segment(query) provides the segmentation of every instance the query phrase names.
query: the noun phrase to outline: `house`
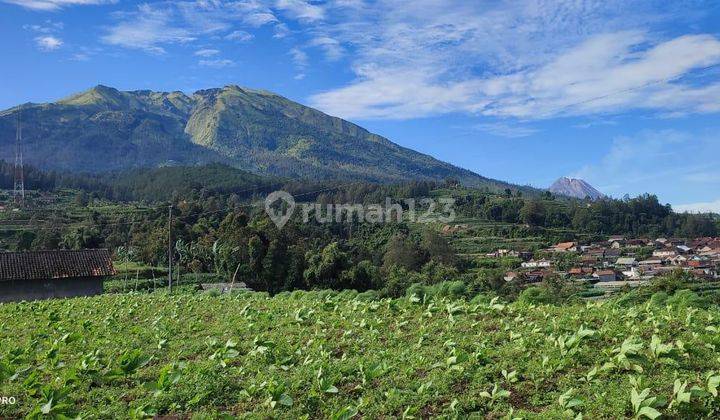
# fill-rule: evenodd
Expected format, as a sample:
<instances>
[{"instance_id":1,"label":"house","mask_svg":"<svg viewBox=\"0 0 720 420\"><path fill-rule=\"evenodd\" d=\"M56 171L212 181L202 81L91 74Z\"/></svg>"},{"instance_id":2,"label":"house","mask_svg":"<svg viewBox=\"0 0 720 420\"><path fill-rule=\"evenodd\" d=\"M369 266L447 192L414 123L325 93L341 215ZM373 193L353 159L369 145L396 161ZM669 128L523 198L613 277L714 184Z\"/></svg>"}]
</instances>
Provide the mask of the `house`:
<instances>
[{"instance_id":1,"label":"house","mask_svg":"<svg viewBox=\"0 0 720 420\"><path fill-rule=\"evenodd\" d=\"M529 283L535 283L543 281L543 280L546 275L546 273L542 271L533 271L525 273L526 281Z\"/></svg>"},{"instance_id":2,"label":"house","mask_svg":"<svg viewBox=\"0 0 720 420\"><path fill-rule=\"evenodd\" d=\"M617 259L616 264L618 266L628 266L626 267L634 266L638 265L638 264L635 258L623 257Z\"/></svg>"},{"instance_id":3,"label":"house","mask_svg":"<svg viewBox=\"0 0 720 420\"><path fill-rule=\"evenodd\" d=\"M575 268L571 268L568 272L568 275L572 277L584 277L593 273L593 271L594 271L592 267L573 267Z\"/></svg>"},{"instance_id":4,"label":"house","mask_svg":"<svg viewBox=\"0 0 720 420\"><path fill-rule=\"evenodd\" d=\"M92 249L88 250L63 250L16 252L0 252L0 302L97 295L103 293L103 281L106 277L116 274L109 250L105 249Z\"/></svg>"},{"instance_id":5,"label":"house","mask_svg":"<svg viewBox=\"0 0 720 420\"><path fill-rule=\"evenodd\" d=\"M577 244L574 242L565 242L561 243L558 243L558 244L554 246L552 250L555 252L573 252L577 250Z\"/></svg>"},{"instance_id":6,"label":"house","mask_svg":"<svg viewBox=\"0 0 720 420\"><path fill-rule=\"evenodd\" d=\"M607 260L613 260L619 258L621 254L621 250L619 249L606 249L604 253L604 259Z\"/></svg>"},{"instance_id":7,"label":"house","mask_svg":"<svg viewBox=\"0 0 720 420\"><path fill-rule=\"evenodd\" d=\"M614 281L618 278L617 277L616 273L612 270L599 270L594 273L593 276L595 278L601 282Z\"/></svg>"},{"instance_id":8,"label":"house","mask_svg":"<svg viewBox=\"0 0 720 420\"><path fill-rule=\"evenodd\" d=\"M670 258L668 258L668 260L672 265L679 266L683 266L687 265L688 258L682 255L677 255Z\"/></svg>"},{"instance_id":9,"label":"house","mask_svg":"<svg viewBox=\"0 0 720 420\"><path fill-rule=\"evenodd\" d=\"M663 264L663 260L659 258L649 258L649 259L641 261L637 264L644 267L649 267L662 266Z\"/></svg>"},{"instance_id":10,"label":"house","mask_svg":"<svg viewBox=\"0 0 720 420\"><path fill-rule=\"evenodd\" d=\"M681 254L689 254L692 252L692 248L689 247L685 245L679 245L675 247L678 253L679 252Z\"/></svg>"},{"instance_id":11,"label":"house","mask_svg":"<svg viewBox=\"0 0 720 420\"><path fill-rule=\"evenodd\" d=\"M671 249L661 249L653 252L652 256L654 257L665 258L670 258L674 257L678 254L675 250Z\"/></svg>"},{"instance_id":12,"label":"house","mask_svg":"<svg viewBox=\"0 0 720 420\"><path fill-rule=\"evenodd\" d=\"M510 282L515 280L519 278L519 274L516 272L508 272L504 274L504 279L506 282Z\"/></svg>"},{"instance_id":13,"label":"house","mask_svg":"<svg viewBox=\"0 0 720 420\"><path fill-rule=\"evenodd\" d=\"M552 263L550 261L544 260L529 260L531 261L524 262L520 265L524 268L547 268L551 267Z\"/></svg>"}]
</instances>

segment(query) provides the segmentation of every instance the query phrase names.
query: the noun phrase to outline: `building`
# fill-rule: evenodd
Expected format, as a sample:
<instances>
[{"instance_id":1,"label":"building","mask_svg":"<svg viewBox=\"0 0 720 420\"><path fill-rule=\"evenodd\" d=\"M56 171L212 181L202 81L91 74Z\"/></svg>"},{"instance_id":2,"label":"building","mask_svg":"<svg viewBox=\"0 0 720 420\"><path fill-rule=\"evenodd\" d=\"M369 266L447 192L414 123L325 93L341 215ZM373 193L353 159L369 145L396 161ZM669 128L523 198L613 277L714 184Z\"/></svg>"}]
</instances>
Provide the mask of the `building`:
<instances>
[{"instance_id":1,"label":"building","mask_svg":"<svg viewBox=\"0 0 720 420\"><path fill-rule=\"evenodd\" d=\"M521 263L522 268L548 268L552 266L552 262L547 260L532 260L525 262Z\"/></svg>"},{"instance_id":2,"label":"building","mask_svg":"<svg viewBox=\"0 0 720 420\"><path fill-rule=\"evenodd\" d=\"M616 281L617 277L616 273L612 270L599 270L601 271L596 271L593 275L594 278L601 282Z\"/></svg>"},{"instance_id":3,"label":"building","mask_svg":"<svg viewBox=\"0 0 720 420\"><path fill-rule=\"evenodd\" d=\"M105 249L95 249L91 250L63 250L20 252L0 252L0 302L97 295L103 293L103 281L106 277L116 274L109 250Z\"/></svg>"},{"instance_id":4,"label":"building","mask_svg":"<svg viewBox=\"0 0 720 420\"><path fill-rule=\"evenodd\" d=\"M556 252L572 252L577 251L577 244L574 242L562 242L564 243L559 243L553 247L553 251Z\"/></svg>"},{"instance_id":5,"label":"building","mask_svg":"<svg viewBox=\"0 0 720 420\"><path fill-rule=\"evenodd\" d=\"M618 258L615 264L618 266L623 266L630 267L638 265L638 264L635 258L625 257L621 257L623 258Z\"/></svg>"}]
</instances>

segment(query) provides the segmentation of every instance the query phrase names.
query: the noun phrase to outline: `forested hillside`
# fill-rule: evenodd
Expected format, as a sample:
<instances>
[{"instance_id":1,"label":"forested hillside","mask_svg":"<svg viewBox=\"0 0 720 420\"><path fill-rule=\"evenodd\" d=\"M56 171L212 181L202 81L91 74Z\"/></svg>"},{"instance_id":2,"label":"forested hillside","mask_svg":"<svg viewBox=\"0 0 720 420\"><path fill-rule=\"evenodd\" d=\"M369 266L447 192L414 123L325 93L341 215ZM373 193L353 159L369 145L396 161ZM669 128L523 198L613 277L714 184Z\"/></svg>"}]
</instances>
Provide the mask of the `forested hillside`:
<instances>
[{"instance_id":1,"label":"forested hillside","mask_svg":"<svg viewBox=\"0 0 720 420\"><path fill-rule=\"evenodd\" d=\"M354 124L291 101L273 93L234 86L199 91L189 96L181 92L121 91L105 86L97 87L54 103L24 105L0 112L0 159L12 161L18 117L22 123L25 162L45 170L94 173L173 165L190 165L219 162L257 174L308 179L334 179L388 182L455 179L467 186L484 186L497 191L506 188L532 190L489 179L393 143Z\"/></svg>"}]
</instances>

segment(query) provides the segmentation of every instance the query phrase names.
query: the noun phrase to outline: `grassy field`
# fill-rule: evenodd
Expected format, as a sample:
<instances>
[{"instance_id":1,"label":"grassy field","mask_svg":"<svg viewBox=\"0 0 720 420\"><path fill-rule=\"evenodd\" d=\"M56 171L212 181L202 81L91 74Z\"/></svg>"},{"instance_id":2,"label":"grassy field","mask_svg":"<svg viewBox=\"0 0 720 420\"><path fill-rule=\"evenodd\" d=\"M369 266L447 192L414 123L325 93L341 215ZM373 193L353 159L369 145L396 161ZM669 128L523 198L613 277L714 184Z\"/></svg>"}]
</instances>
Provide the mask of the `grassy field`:
<instances>
[{"instance_id":1,"label":"grassy field","mask_svg":"<svg viewBox=\"0 0 720 420\"><path fill-rule=\"evenodd\" d=\"M477 300L417 302L410 298L374 301L353 293L299 292L269 297L261 292L218 296L206 293L168 294L159 292L0 305L0 396L14 396L18 403L0 405L0 418L82 415L86 418L146 418L160 413L196 418L248 417L253 418L332 418L336 419L392 417L571 418L655 418L661 414L670 418L718 418L720 412L717 389L720 378L720 312L646 305L624 308L610 302L557 306L529 306Z\"/></svg>"}]
</instances>

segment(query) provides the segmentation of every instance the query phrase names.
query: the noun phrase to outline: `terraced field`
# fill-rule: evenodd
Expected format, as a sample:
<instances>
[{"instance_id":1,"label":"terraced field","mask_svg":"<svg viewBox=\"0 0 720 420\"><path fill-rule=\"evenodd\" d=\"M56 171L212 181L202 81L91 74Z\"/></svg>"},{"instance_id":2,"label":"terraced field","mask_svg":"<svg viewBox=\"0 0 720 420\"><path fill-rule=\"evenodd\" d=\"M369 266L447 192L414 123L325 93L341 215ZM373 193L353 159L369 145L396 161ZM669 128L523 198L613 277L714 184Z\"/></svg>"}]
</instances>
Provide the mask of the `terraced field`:
<instances>
[{"instance_id":1,"label":"terraced field","mask_svg":"<svg viewBox=\"0 0 720 420\"><path fill-rule=\"evenodd\" d=\"M625 308L610 302L561 306L529 306L518 303L507 304L476 298L473 302L444 300L422 302L414 298L375 300L349 292L297 292L270 297L259 293L217 296L198 293L167 294L159 292L0 305L0 396L14 397L17 403L0 405L0 417L147 418L157 414L197 418L367 418L390 417L424 418L437 416L499 418L651 418L718 418L720 410L717 388L720 381L720 314L717 309L705 310L648 305Z\"/></svg>"}]
</instances>

